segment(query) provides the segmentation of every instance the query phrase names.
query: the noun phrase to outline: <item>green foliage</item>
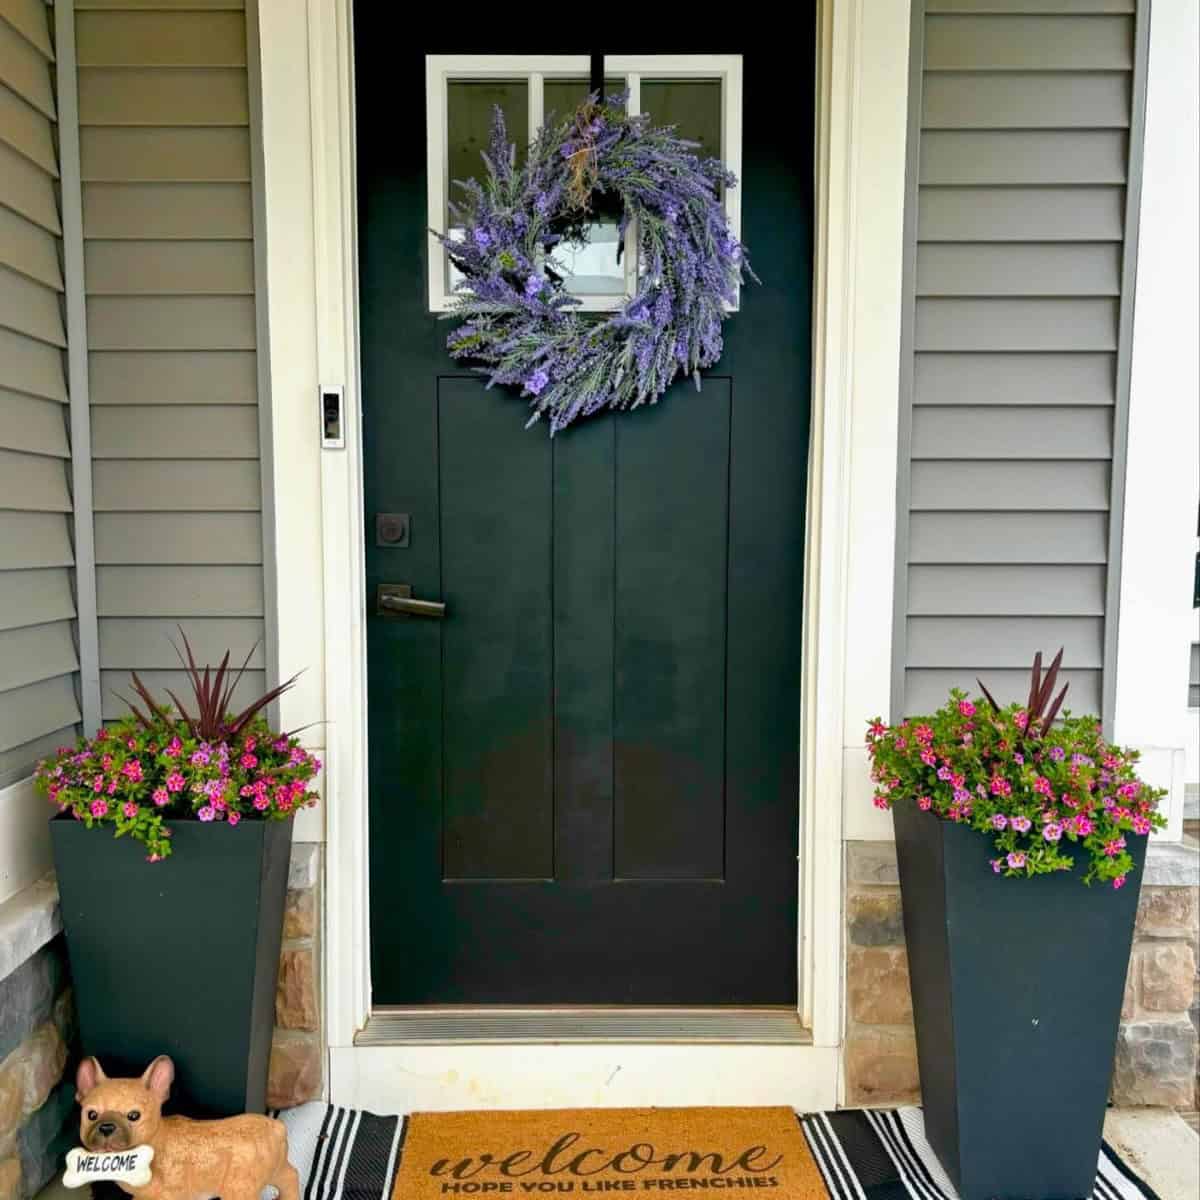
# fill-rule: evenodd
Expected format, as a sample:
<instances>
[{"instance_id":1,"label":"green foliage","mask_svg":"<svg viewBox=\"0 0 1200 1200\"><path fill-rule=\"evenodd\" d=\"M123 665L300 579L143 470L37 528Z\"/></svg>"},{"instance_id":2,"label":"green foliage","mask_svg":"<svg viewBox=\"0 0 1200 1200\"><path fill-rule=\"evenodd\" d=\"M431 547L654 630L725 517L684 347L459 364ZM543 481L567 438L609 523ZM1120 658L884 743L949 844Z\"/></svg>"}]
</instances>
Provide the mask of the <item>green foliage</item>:
<instances>
[{"instance_id":1,"label":"green foliage","mask_svg":"<svg viewBox=\"0 0 1200 1200\"><path fill-rule=\"evenodd\" d=\"M1085 884L1097 880L1120 889L1134 864L1127 848L1129 837L1145 836L1166 823L1156 808L1165 791L1150 787L1136 775L1137 752L1107 744L1096 717L1073 717L1067 709L1058 722L1053 721L1063 696L1049 703L1061 653L1044 682L1041 678L1039 654L1029 703L1000 707L990 697L974 702L958 689L937 712L889 726L876 717L866 734L877 808L888 809L895 803L915 804L931 817L961 823L991 837L998 856L992 860L993 872L1012 878L1074 869L1075 857L1064 852L1064 842L1076 843L1085 849Z\"/></svg>"}]
</instances>

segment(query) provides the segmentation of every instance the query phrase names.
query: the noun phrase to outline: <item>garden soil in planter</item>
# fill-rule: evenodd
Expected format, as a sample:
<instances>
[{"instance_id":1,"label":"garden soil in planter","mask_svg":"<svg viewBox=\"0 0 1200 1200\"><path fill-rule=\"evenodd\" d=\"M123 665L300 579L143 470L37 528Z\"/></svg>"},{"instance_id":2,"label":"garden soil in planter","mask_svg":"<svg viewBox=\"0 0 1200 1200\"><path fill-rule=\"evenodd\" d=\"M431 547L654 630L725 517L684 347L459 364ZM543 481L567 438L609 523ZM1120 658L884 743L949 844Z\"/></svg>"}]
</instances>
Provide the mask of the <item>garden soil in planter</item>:
<instances>
[{"instance_id":1,"label":"garden soil in planter","mask_svg":"<svg viewBox=\"0 0 1200 1200\"><path fill-rule=\"evenodd\" d=\"M1147 839L1130 835L1129 848L1136 865L1123 889L1081 883L1086 853L1077 871L1019 879L993 875L989 860L995 855L990 838L900 802L894 814L925 1123L928 1138L965 1200L1068 1200L1092 1195Z\"/></svg>"},{"instance_id":2,"label":"garden soil in planter","mask_svg":"<svg viewBox=\"0 0 1200 1200\"><path fill-rule=\"evenodd\" d=\"M82 1051L97 1056L108 1076L140 1074L156 1054L170 1054L177 1068L169 1110L200 1117L263 1111L292 832L292 821L242 822L238 827L187 820L172 821L174 853L161 863L147 863L144 845L128 837L115 839L108 829L90 829L68 816L50 821L66 939L78 1010Z\"/></svg>"}]
</instances>

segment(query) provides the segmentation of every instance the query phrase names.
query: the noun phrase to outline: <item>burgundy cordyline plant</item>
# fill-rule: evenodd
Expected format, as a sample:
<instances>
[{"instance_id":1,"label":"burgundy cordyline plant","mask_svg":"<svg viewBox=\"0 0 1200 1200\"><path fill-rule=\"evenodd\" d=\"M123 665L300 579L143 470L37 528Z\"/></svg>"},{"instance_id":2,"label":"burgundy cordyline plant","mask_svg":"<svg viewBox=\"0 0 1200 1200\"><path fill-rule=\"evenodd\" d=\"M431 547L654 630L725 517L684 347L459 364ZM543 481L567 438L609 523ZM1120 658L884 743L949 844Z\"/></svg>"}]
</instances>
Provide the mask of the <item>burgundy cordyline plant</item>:
<instances>
[{"instance_id":1,"label":"burgundy cordyline plant","mask_svg":"<svg viewBox=\"0 0 1200 1200\"><path fill-rule=\"evenodd\" d=\"M991 860L991 871L1004 876L1028 876L1075 869L1076 860L1065 848L1073 843L1083 848L1084 882L1100 881L1121 889L1133 864L1128 838L1143 837L1166 823L1156 808L1165 791L1147 786L1136 774L1137 752L1107 744L1096 717L1073 717L1067 709L1056 722L1068 685L1051 701L1063 654L1060 649L1043 678L1041 653L1035 657L1028 700L1001 707L981 682L982 697L974 702L957 688L938 712L889 726L876 717L866 734L877 808L888 809L895 803L910 803L938 818L964 824L991 837L998 856Z\"/></svg>"},{"instance_id":2,"label":"burgundy cordyline plant","mask_svg":"<svg viewBox=\"0 0 1200 1200\"><path fill-rule=\"evenodd\" d=\"M678 374L691 375L700 387L700 370L717 362L722 350L722 324L745 276L753 277L744 248L729 228L719 190L736 186L736 179L719 161L697 157L694 144L678 137L673 127L655 127L646 116L626 116L623 97L599 104L594 96L569 118L545 124L520 167L500 109L496 109L484 180L455 181L464 197L450 208L462 239L434 231L464 278L452 316L462 321L447 341L452 357L481 364L490 384L518 387L533 409L530 424L546 415L552 435L578 418L606 408L625 409L656 401ZM579 301L564 289L565 266L553 257L557 246L585 241L589 211L594 196L621 205L620 239L633 222L640 270L636 293L615 312L598 319L574 311Z\"/></svg>"},{"instance_id":3,"label":"burgundy cordyline plant","mask_svg":"<svg viewBox=\"0 0 1200 1200\"><path fill-rule=\"evenodd\" d=\"M165 819L196 819L236 827L243 819L285 820L319 799L307 786L322 767L319 760L302 748L296 735L272 731L261 710L293 686L297 676L257 697L238 712L232 706L232 696L249 663L253 649L237 671L230 670L228 651L216 669L197 666L189 642L180 630L187 655L179 654L193 693L187 706L168 689L174 707L157 702L135 672L131 682L145 709L127 700L132 714L42 761L35 772L36 787L61 811L90 826L105 825L144 844L149 862L158 862L172 854L171 831Z\"/></svg>"}]
</instances>

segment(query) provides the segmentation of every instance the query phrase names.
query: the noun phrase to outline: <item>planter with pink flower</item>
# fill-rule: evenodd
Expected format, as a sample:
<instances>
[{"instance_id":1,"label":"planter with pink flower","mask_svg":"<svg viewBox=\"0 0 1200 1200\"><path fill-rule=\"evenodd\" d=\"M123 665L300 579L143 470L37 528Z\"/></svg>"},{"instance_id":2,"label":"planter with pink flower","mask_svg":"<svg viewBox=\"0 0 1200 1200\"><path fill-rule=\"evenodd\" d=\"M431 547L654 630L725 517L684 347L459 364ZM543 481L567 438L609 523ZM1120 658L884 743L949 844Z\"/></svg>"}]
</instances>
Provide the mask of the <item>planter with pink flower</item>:
<instances>
[{"instance_id":1,"label":"planter with pink flower","mask_svg":"<svg viewBox=\"0 0 1200 1200\"><path fill-rule=\"evenodd\" d=\"M263 712L294 680L248 701L234 699L245 671L230 670L228 654L217 668L198 667L184 638L190 697L155 696L134 675L130 715L44 760L37 769L37 785L58 810L50 826L82 1044L119 1074L165 1051L177 1065L174 1099L180 1111L201 1116L263 1110L274 1015L274 1002L294 815L318 800L312 785L321 765L296 736L271 728Z\"/></svg>"},{"instance_id":2,"label":"planter with pink flower","mask_svg":"<svg viewBox=\"0 0 1200 1200\"><path fill-rule=\"evenodd\" d=\"M1066 684L1055 694L1062 651L1043 675L1038 654L1027 699L1001 706L984 687L976 700L957 690L936 713L890 725L874 720L867 735L877 807L893 810L926 1132L964 1200L995 1197L1064 1198L1092 1195L1148 834L1164 823L1156 808L1162 793L1138 777L1137 754L1108 744L1097 719L1063 710Z\"/></svg>"}]
</instances>

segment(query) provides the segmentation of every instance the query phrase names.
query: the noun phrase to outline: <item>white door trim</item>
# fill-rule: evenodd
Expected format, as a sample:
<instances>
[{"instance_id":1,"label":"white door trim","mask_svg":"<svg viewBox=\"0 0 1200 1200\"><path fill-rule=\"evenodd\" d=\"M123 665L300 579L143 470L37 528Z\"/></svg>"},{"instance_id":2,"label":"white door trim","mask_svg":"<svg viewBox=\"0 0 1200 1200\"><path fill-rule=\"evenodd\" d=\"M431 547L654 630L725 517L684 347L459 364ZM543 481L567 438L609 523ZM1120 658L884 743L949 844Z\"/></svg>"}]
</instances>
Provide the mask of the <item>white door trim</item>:
<instances>
[{"instance_id":1,"label":"white door trim","mask_svg":"<svg viewBox=\"0 0 1200 1200\"><path fill-rule=\"evenodd\" d=\"M308 0L306 14L293 5L263 3L260 9L268 255L269 354L272 369L278 514L308 502L303 476L282 467L319 461L320 533L283 524L277 534L280 575L293 583L280 589L280 669L313 661L316 637L323 636L323 714L326 719L327 910L325 936L325 1026L338 1080L362 1075L360 1055L385 1053L381 1048L351 1050L370 1009L364 570L363 553L351 0ZM874 469L865 485L859 457L862 422L870 425L867 450L885 460L898 357L875 347L879 325L890 330L893 304L898 347L898 271L904 152L881 168L861 163L862 112L873 124L866 136L894 138L894 128L878 116L905 108L906 71L888 74L879 94L875 57L906 62L907 15L891 0L820 0L817 76L813 435L808 496L802 712L801 870L800 1015L813 1034L807 1057L834 1081L842 1028L843 763L846 746L860 739L846 717L866 692L886 707L886 667L856 674L856 655L880 659L879 646L847 647L865 629L861 602L848 593L862 578L854 542L866 524L886 524L894 510L894 476ZM346 451L317 449L317 384L344 387ZM310 578L319 535L323 600L291 590ZM319 666L316 683L293 699L284 717L313 718L298 706L321 694ZM874 266L876 250L894 243L897 268ZM875 375L855 411L856 376ZM872 562L871 580L890 579L891 562ZM887 49L867 27L882 20ZM836 1082L821 1091L832 1103Z\"/></svg>"}]
</instances>

